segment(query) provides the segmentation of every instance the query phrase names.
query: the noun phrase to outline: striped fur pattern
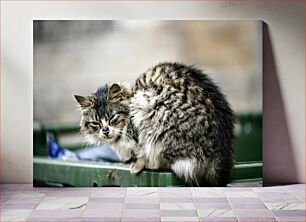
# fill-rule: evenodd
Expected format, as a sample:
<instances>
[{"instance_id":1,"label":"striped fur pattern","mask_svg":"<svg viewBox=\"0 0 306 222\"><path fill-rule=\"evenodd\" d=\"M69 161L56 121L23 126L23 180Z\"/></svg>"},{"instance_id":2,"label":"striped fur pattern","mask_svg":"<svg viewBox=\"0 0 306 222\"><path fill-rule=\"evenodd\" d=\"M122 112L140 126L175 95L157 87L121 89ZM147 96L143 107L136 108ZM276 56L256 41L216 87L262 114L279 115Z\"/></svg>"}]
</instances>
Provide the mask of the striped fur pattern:
<instances>
[{"instance_id":1,"label":"striped fur pattern","mask_svg":"<svg viewBox=\"0 0 306 222\"><path fill-rule=\"evenodd\" d=\"M178 63L161 63L151 68L141 75L136 81L129 96L122 96L114 102L119 103L118 107L124 106L127 114L125 127L131 131L130 135L137 135L131 148L123 147L114 149L130 149L137 159L131 166L131 173L138 173L142 168L155 169L172 169L175 174L191 186L224 186L229 182L231 170L233 166L233 148L232 144L234 123L234 115L225 97L217 86L201 71L193 67ZM124 92L128 90L120 85L117 91Z\"/></svg>"},{"instance_id":2,"label":"striped fur pattern","mask_svg":"<svg viewBox=\"0 0 306 222\"><path fill-rule=\"evenodd\" d=\"M139 145L145 150L147 161L146 167L153 169L168 168L172 169L176 174L192 186L223 186L227 184L230 178L230 173L233 166L233 148L232 144L234 123L234 118L233 113L225 97L217 86L204 74L199 70L193 67L177 63L162 63L150 69L141 75L136 81L133 91L133 97L131 98L130 109L133 123L138 130Z\"/></svg>"}]
</instances>

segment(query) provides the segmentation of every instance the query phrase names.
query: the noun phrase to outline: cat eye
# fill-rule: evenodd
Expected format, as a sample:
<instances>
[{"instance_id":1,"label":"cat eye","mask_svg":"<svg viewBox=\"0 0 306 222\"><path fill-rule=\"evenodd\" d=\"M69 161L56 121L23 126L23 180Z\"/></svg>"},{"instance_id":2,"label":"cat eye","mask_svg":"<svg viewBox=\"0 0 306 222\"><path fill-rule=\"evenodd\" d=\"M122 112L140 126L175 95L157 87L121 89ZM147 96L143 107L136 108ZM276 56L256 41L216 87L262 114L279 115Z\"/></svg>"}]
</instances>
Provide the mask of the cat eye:
<instances>
[{"instance_id":1,"label":"cat eye","mask_svg":"<svg viewBox=\"0 0 306 222\"><path fill-rule=\"evenodd\" d=\"M87 127L91 128L91 129L96 131L97 130L101 127L101 124L98 122L94 122L96 121L92 122L87 122L86 125Z\"/></svg>"},{"instance_id":2,"label":"cat eye","mask_svg":"<svg viewBox=\"0 0 306 222\"><path fill-rule=\"evenodd\" d=\"M96 126L98 126L102 125L98 122L94 121L89 123Z\"/></svg>"},{"instance_id":3,"label":"cat eye","mask_svg":"<svg viewBox=\"0 0 306 222\"><path fill-rule=\"evenodd\" d=\"M110 119L110 121L109 119L110 124L116 124L118 121L120 117L119 115L113 115Z\"/></svg>"},{"instance_id":4,"label":"cat eye","mask_svg":"<svg viewBox=\"0 0 306 222\"><path fill-rule=\"evenodd\" d=\"M112 115L109 119L109 123L113 125L115 125L122 121L124 118L124 117L128 115L128 113L124 111L121 111L117 112L118 113Z\"/></svg>"}]
</instances>

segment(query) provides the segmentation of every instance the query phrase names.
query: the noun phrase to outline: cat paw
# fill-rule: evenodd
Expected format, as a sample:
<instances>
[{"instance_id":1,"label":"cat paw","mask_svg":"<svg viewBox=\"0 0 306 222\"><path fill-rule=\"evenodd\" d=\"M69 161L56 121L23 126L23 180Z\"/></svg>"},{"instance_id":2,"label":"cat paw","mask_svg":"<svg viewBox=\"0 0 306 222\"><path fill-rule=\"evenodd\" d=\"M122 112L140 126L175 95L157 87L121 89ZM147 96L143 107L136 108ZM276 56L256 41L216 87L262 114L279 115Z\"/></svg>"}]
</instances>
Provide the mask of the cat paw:
<instances>
[{"instance_id":1,"label":"cat paw","mask_svg":"<svg viewBox=\"0 0 306 222\"><path fill-rule=\"evenodd\" d=\"M137 174L145 167L141 164L138 164L140 163L136 161L136 162L131 163L130 168L131 175L132 174Z\"/></svg>"}]
</instances>

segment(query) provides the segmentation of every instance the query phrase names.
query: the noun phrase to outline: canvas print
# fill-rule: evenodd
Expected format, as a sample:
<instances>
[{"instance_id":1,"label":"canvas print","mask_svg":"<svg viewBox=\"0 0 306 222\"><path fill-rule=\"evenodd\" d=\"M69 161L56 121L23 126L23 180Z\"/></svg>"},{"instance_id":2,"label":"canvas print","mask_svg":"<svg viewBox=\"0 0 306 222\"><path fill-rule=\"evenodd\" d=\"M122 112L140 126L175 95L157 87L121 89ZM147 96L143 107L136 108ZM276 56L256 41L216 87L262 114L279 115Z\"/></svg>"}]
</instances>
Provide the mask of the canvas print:
<instances>
[{"instance_id":1,"label":"canvas print","mask_svg":"<svg viewBox=\"0 0 306 222\"><path fill-rule=\"evenodd\" d=\"M194 20L182 21L108 20L34 20L33 24L34 60L33 175L33 186L68 186L79 187L134 186L138 187L157 186L175 187L179 186L214 187L237 186L262 186L262 23L258 21L210 21Z\"/></svg>"}]
</instances>

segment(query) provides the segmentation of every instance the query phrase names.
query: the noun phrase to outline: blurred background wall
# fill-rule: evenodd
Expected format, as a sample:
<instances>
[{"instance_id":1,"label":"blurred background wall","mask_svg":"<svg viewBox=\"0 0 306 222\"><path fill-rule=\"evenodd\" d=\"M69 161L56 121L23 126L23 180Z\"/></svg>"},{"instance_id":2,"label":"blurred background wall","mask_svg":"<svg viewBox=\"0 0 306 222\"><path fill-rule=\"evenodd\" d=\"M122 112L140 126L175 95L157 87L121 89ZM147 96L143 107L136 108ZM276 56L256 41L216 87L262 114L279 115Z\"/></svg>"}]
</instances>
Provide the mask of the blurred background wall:
<instances>
[{"instance_id":1,"label":"blurred background wall","mask_svg":"<svg viewBox=\"0 0 306 222\"><path fill-rule=\"evenodd\" d=\"M262 111L262 23L254 21L133 21L124 20L119 21L49 21L35 20L33 26L34 30L34 70L33 74L34 80L34 121L45 123L50 122L78 122L80 118L79 112L75 111L77 103L73 100L73 94L88 95L96 90L99 86L120 81L134 83L136 78L143 72L152 66L164 61L179 61L189 64L193 64L202 69L214 79L224 92L236 113L258 113Z\"/></svg>"},{"instance_id":2,"label":"blurred background wall","mask_svg":"<svg viewBox=\"0 0 306 222\"><path fill-rule=\"evenodd\" d=\"M33 19L157 19L207 19L211 20L260 19L266 22L268 26L270 53L268 57L273 59L272 70L276 78L270 78L267 85L264 81L264 98L265 111L273 114L266 119L264 141L265 148L264 171L264 180L268 183L278 183L305 182L305 82L304 71L305 65L304 36L305 26L304 1L273 1L266 2L260 1L237 2L233 1L209 1L149 2L105 2L15 2L1 1L1 157L1 182L32 182L32 135L33 113L33 76L35 65L33 67ZM287 159L283 149L290 153L293 159ZM276 94L267 93L270 88L278 90ZM49 84L58 84L59 79L53 79ZM85 89L81 91L73 89L75 93L86 93ZM278 109L282 109L283 116L278 115ZM80 61L76 58L75 63L77 68ZM142 72L144 67L140 67L138 72ZM279 100L283 106L274 102ZM270 68L272 63L266 63ZM287 168L288 163L293 167ZM215 73L222 73L221 69ZM68 82L65 87L69 88ZM265 97L266 93L270 98Z\"/></svg>"}]
</instances>

